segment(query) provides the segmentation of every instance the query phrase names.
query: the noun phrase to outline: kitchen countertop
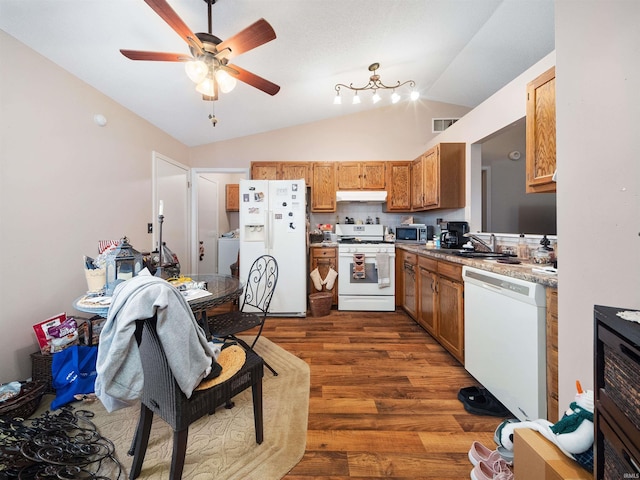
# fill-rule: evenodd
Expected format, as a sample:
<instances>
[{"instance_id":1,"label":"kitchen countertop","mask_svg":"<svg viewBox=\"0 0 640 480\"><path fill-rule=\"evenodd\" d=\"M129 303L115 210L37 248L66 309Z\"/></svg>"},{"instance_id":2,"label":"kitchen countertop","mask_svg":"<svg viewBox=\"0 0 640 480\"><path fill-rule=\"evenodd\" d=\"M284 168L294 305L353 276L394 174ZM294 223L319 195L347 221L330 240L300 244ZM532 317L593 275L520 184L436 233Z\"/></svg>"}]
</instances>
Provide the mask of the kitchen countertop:
<instances>
[{"instance_id":1,"label":"kitchen countertop","mask_svg":"<svg viewBox=\"0 0 640 480\"><path fill-rule=\"evenodd\" d=\"M541 284L547 287L557 288L558 283L557 274L546 274L531 271L538 265L524 261L522 264L507 264L499 263L495 260L460 257L447 252L446 250L432 249L428 249L424 246L407 244L396 244L396 248L400 248L410 252L432 258L469 266L507 276Z\"/></svg>"},{"instance_id":2,"label":"kitchen countertop","mask_svg":"<svg viewBox=\"0 0 640 480\"><path fill-rule=\"evenodd\" d=\"M398 248L427 257L473 267L503 275L541 284L547 287L557 288L558 283L557 274L545 274L531 271L537 265L526 261L520 264L505 264L499 263L495 260L461 257L451 254L445 250L435 249L428 249L422 245L402 244L396 244L396 250ZM339 242L319 242L317 243L311 243L310 247L338 248Z\"/></svg>"}]
</instances>

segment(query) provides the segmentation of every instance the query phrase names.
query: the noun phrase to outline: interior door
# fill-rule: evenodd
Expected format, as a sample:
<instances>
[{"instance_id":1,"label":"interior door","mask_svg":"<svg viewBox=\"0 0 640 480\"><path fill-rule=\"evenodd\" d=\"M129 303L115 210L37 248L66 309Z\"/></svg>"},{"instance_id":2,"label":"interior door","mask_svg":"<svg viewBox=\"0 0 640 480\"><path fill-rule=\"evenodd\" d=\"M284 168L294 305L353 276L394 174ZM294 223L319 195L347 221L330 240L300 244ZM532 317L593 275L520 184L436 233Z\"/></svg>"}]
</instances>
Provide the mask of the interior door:
<instances>
[{"instance_id":1,"label":"interior door","mask_svg":"<svg viewBox=\"0 0 640 480\"><path fill-rule=\"evenodd\" d=\"M153 250L158 247L160 229L158 219L159 202L162 201L164 220L162 226L162 240L177 256L181 266L181 272L189 273L189 261L190 257L188 220L189 216L189 184L188 180L189 168L154 151L152 161L153 183L153 216L154 220L153 233Z\"/></svg>"}]
</instances>

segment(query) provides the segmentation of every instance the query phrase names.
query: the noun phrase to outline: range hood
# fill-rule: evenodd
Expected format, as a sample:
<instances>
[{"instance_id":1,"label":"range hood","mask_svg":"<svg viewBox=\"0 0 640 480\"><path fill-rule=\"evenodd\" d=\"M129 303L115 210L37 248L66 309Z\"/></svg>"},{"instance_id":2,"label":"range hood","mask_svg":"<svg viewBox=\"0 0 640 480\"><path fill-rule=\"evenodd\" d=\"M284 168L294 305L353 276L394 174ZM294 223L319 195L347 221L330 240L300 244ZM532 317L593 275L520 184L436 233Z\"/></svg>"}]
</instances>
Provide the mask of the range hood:
<instances>
[{"instance_id":1,"label":"range hood","mask_svg":"<svg viewBox=\"0 0 640 480\"><path fill-rule=\"evenodd\" d=\"M336 191L336 198L337 202L359 202L382 203L386 202L387 196L387 191L376 191L357 190L353 191Z\"/></svg>"}]
</instances>

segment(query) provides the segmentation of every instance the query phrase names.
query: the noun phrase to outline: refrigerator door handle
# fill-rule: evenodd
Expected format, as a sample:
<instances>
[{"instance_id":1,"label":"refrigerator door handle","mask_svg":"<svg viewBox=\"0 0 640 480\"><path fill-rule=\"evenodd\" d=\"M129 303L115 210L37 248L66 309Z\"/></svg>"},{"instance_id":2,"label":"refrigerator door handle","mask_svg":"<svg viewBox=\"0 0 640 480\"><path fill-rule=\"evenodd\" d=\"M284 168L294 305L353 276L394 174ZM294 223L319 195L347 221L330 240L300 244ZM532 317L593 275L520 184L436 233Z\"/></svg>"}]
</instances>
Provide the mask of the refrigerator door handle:
<instances>
[{"instance_id":1,"label":"refrigerator door handle","mask_svg":"<svg viewBox=\"0 0 640 480\"><path fill-rule=\"evenodd\" d=\"M271 253L271 251L273 247L273 225L272 223L273 211L271 210L268 211L267 226L267 246L266 244L267 253Z\"/></svg>"}]
</instances>

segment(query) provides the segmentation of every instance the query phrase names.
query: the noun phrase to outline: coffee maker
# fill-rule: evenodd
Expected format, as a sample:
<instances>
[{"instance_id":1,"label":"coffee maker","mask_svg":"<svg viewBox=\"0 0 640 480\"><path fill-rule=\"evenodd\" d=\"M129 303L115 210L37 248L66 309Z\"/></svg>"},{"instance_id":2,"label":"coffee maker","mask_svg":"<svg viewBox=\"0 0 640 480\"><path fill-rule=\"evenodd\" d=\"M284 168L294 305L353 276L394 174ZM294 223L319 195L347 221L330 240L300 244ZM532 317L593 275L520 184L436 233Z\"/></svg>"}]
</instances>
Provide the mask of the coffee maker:
<instances>
[{"instance_id":1,"label":"coffee maker","mask_svg":"<svg viewBox=\"0 0 640 480\"><path fill-rule=\"evenodd\" d=\"M446 229L441 234L441 248L456 249L461 249L463 245L468 241L464 236L464 234L469 232L469 227L467 222L462 221L446 222Z\"/></svg>"}]
</instances>

